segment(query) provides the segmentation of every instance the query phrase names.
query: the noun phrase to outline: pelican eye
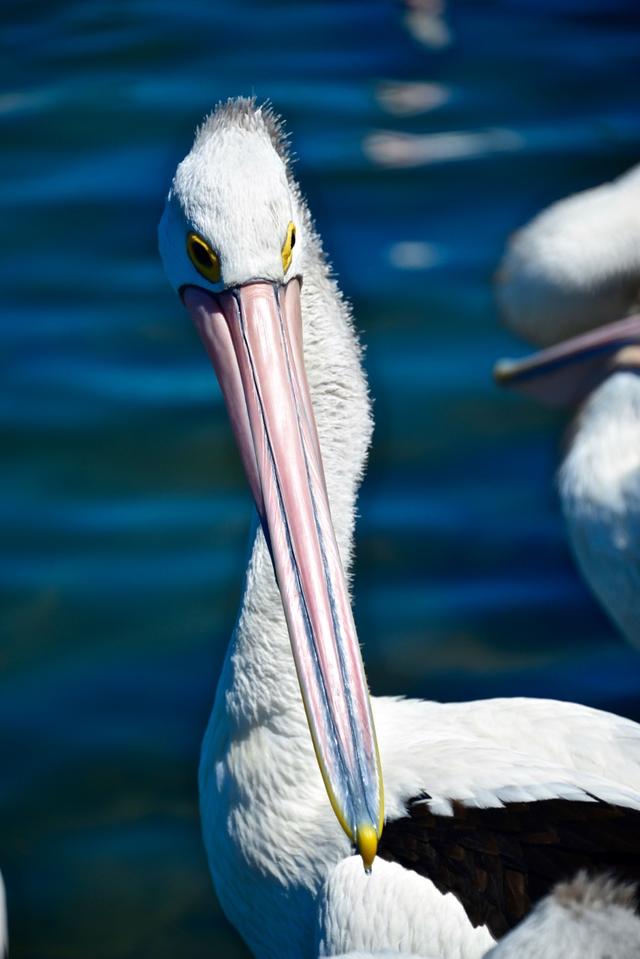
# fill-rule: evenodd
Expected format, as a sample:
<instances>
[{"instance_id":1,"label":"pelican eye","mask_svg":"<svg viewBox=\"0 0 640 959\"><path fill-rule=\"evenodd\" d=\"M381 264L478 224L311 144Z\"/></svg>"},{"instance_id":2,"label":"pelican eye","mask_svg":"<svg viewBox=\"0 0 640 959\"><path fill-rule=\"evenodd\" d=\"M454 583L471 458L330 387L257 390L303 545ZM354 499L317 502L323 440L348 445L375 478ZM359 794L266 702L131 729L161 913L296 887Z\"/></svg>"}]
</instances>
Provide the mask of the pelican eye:
<instances>
[{"instance_id":1,"label":"pelican eye","mask_svg":"<svg viewBox=\"0 0 640 959\"><path fill-rule=\"evenodd\" d=\"M289 222L286 237L281 251L283 268L285 273L287 272L291 264L292 258L292 251L296 241L296 229L293 222Z\"/></svg>"},{"instance_id":2,"label":"pelican eye","mask_svg":"<svg viewBox=\"0 0 640 959\"><path fill-rule=\"evenodd\" d=\"M213 283L219 283L221 276L220 261L218 256L210 247L205 240L196 234L192 232L187 236L187 248L188 256L198 272L205 278Z\"/></svg>"}]
</instances>

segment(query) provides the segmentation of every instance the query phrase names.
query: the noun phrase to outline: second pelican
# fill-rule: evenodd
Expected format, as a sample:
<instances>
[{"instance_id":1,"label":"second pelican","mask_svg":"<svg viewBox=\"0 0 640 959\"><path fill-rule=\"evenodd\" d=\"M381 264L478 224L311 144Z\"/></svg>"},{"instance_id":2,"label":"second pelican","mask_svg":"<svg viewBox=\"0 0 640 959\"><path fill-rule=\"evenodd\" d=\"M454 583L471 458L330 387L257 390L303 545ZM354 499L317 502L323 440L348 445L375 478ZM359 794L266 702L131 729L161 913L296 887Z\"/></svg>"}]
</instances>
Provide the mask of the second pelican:
<instances>
[{"instance_id":1,"label":"second pelican","mask_svg":"<svg viewBox=\"0 0 640 959\"><path fill-rule=\"evenodd\" d=\"M575 195L554 204L515 235L499 272L498 297L507 324L531 342L548 347L522 361L504 361L496 367L497 380L504 385L516 388L549 405L580 407L559 477L560 496L574 554L586 581L626 637L640 647L640 314L640 165L615 181Z\"/></svg>"}]
</instances>

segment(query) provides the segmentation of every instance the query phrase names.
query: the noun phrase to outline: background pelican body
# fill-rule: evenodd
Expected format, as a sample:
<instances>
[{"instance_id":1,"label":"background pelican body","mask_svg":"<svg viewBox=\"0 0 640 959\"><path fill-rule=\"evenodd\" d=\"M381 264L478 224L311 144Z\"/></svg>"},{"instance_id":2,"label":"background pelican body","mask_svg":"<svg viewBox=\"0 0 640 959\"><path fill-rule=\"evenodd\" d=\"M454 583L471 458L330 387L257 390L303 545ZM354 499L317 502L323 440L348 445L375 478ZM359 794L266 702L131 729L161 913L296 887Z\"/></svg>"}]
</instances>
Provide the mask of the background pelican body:
<instances>
[{"instance_id":1,"label":"background pelican body","mask_svg":"<svg viewBox=\"0 0 640 959\"><path fill-rule=\"evenodd\" d=\"M349 858L350 844L330 808L310 741L281 600L264 534L257 528L249 562L240 613L224 665L202 751L200 783L203 830L212 874L223 908L258 957L312 957L318 944L323 951L396 948L401 928L404 948L449 959L480 957L493 941L483 921L502 931L520 916L503 917L500 904L479 890L477 864L471 861L454 898L439 873L447 854L428 866L415 856L410 869L396 863L384 870L392 884L365 877L360 860ZM435 814L439 829L455 828L464 807L509 818L511 805L526 804L533 815L575 814L584 831L607 803L616 808L616 819L635 843L640 805L640 728L631 722L579 706L535 700L499 700L449 705L381 698L372 702L384 775L388 834L383 834L383 856L406 863L412 860L403 838L418 833L425 848L440 848L426 839ZM239 251L231 283L247 283L259 277L275 283L287 281L278 258L287 216L294 217L300 229L291 271L300 276L305 365L312 399L336 538L345 569L350 565L356 494L371 433L370 405L350 313L330 275L304 203L287 170L280 129L269 115L246 100L222 106L199 133L184 179L179 171L160 230L161 248L169 277L177 290L197 284L214 296L227 287L226 273L218 286L202 281L179 249L189 229L197 228L224 258L215 217L226 216L225 191L215 187L222 206L207 206L209 184L228 184L230 201L242 196L243 217L232 217L235 249ZM348 901L352 919L336 936L324 937L320 915L330 887ZM251 244L272 244L273 258L240 268L241 238L236 233L256 226ZM263 181L278 164L277 182L284 216L267 203L253 218ZM210 167L222 142L225 171ZM261 168L247 158L262 155L271 151L269 163ZM526 909L526 894L516 908ZM475 915L475 929L466 914Z\"/></svg>"},{"instance_id":2,"label":"background pelican body","mask_svg":"<svg viewBox=\"0 0 640 959\"><path fill-rule=\"evenodd\" d=\"M515 234L499 272L498 298L507 324L518 333L537 345L563 344L563 360L551 365L546 362L551 350L507 367L503 382L520 388L546 403L580 407L572 427L569 444L559 474L560 497L573 551L585 579L624 635L638 647L640 643L640 375L640 217L640 167L634 168L616 180L558 201ZM599 342L599 349L580 352L589 335ZM579 336L600 327L595 333Z\"/></svg>"}]
</instances>

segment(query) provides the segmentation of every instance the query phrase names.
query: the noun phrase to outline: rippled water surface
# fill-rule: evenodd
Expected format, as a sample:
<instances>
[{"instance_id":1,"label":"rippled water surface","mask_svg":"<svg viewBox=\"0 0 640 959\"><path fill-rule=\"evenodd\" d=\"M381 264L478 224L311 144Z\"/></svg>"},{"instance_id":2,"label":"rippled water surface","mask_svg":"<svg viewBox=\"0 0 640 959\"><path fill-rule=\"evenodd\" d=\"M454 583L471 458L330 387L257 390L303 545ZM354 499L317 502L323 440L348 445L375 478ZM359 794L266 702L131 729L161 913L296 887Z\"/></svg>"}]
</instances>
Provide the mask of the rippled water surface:
<instances>
[{"instance_id":1,"label":"rippled water surface","mask_svg":"<svg viewBox=\"0 0 640 959\"><path fill-rule=\"evenodd\" d=\"M640 159L639 71L640 21L635 3L590 0L426 2L257 2L79 0L75 3L9 2L2 6L0 202L2 209L0 357L2 639L0 646L0 864L7 880L14 957L240 957L246 952L216 906L199 837L196 778L199 745L238 601L251 510L214 377L195 334L163 277L156 252L156 225L174 165L187 149L194 126L218 99L241 92L269 98L288 121L298 159L296 169L362 333L377 423L369 469L360 501L355 588L356 615L373 690L447 699L520 694L573 698L640 718L640 658L620 641L577 576L567 549L552 482L566 420L494 389L489 372L497 355L523 350L499 329L490 279L509 233L551 200L616 175Z\"/></svg>"}]
</instances>

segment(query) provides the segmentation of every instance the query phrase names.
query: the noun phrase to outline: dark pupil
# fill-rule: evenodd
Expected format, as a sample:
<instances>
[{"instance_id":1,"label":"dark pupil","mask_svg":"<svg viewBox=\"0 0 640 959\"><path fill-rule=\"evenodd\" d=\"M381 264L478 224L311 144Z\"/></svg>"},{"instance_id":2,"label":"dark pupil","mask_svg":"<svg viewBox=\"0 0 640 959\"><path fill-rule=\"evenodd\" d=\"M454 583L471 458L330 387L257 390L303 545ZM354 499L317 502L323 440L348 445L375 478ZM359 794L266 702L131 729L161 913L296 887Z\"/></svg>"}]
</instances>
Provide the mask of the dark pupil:
<instances>
[{"instance_id":1,"label":"dark pupil","mask_svg":"<svg viewBox=\"0 0 640 959\"><path fill-rule=\"evenodd\" d=\"M290 246L292 250L295 245L296 239L296 234L295 229L291 232L291 237Z\"/></svg>"},{"instance_id":2,"label":"dark pupil","mask_svg":"<svg viewBox=\"0 0 640 959\"><path fill-rule=\"evenodd\" d=\"M194 255L197 261L204 267L209 267L211 262L210 256L204 248L198 244L194 244L193 249Z\"/></svg>"}]
</instances>

